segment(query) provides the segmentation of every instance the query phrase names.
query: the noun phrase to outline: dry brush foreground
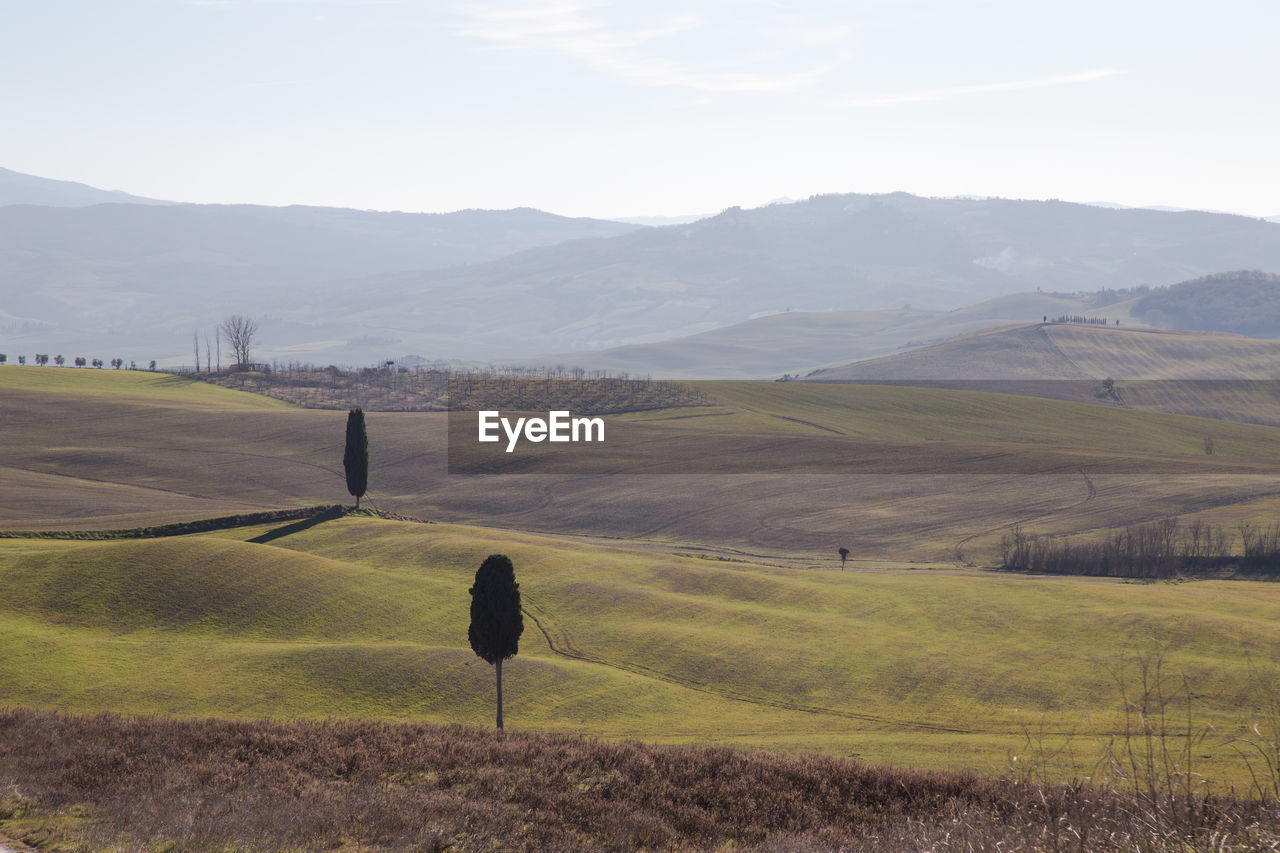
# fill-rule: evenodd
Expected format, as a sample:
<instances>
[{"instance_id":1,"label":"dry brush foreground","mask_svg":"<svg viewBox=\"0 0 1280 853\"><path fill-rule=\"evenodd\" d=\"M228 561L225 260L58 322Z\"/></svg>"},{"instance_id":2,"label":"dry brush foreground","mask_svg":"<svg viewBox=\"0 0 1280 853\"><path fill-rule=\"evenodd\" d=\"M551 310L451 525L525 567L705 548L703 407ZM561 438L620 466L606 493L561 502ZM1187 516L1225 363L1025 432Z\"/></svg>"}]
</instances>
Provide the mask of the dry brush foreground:
<instances>
[{"instance_id":1,"label":"dry brush foreground","mask_svg":"<svg viewBox=\"0 0 1280 853\"><path fill-rule=\"evenodd\" d=\"M1134 795L1076 785L1043 786L1013 779L993 780L967 774L893 770L830 757L802 757L714 748L660 747L520 733L503 736L481 729L367 722L293 723L74 715L24 710L0 711L0 833L47 850L719 850L1123 850L1138 851L1275 849L1280 842L1280 812L1271 804L1225 798L1169 798L1157 804Z\"/></svg>"}]
</instances>

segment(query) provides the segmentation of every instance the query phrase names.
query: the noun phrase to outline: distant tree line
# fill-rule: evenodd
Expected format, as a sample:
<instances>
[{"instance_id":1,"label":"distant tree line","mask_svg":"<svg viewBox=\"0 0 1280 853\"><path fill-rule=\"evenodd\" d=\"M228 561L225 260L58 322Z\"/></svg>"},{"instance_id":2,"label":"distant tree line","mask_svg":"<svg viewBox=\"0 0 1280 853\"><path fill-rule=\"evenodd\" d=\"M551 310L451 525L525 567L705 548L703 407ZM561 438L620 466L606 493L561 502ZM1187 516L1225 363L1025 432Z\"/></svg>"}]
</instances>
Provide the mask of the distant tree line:
<instances>
[{"instance_id":1,"label":"distant tree line","mask_svg":"<svg viewBox=\"0 0 1280 853\"><path fill-rule=\"evenodd\" d=\"M1106 326L1112 324L1112 320L1104 317L1089 317L1082 315L1067 315L1063 314L1051 320L1045 320L1048 322L1058 324L1070 323L1075 324L1088 324ZM1118 318L1113 324L1119 325Z\"/></svg>"},{"instance_id":2,"label":"distant tree line","mask_svg":"<svg viewBox=\"0 0 1280 853\"><path fill-rule=\"evenodd\" d=\"M1234 573L1280 579L1280 524L1258 525L1242 523L1234 531L1196 519L1185 525L1174 519L1163 520L1125 527L1099 540L1073 541L1067 536L1025 534L1019 526L1001 539L999 550L1001 568L1013 571L1144 579L1163 579L1189 575Z\"/></svg>"},{"instance_id":3,"label":"distant tree line","mask_svg":"<svg viewBox=\"0 0 1280 853\"><path fill-rule=\"evenodd\" d=\"M105 364L104 360L97 358L89 359L77 356L72 359L72 364L78 368L85 367L102 368ZM50 355L43 353L38 353L33 356L36 366L46 366L50 360ZM113 358L109 362L114 369L122 369L126 363L123 358ZM58 354L52 357L54 364L59 367L67 365L64 355ZM23 355L17 355L17 364L22 365L27 364L27 357ZM8 355L0 352L0 365L6 364L8 360ZM147 369L152 371L156 370L156 361L151 359ZM136 362L129 361L129 370L138 370Z\"/></svg>"}]
</instances>

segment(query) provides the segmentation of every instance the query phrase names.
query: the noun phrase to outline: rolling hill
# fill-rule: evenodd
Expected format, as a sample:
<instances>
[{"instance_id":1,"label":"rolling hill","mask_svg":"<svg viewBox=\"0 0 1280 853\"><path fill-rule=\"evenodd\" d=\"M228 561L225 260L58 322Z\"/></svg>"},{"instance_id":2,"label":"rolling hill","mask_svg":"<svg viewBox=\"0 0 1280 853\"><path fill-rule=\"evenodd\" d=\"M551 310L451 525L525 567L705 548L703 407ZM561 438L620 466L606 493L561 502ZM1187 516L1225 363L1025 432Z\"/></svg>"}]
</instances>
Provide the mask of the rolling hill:
<instances>
[{"instance_id":1,"label":"rolling hill","mask_svg":"<svg viewBox=\"0 0 1280 853\"><path fill-rule=\"evenodd\" d=\"M1220 333L1163 330L1070 323L1041 323L984 330L895 355L862 361L814 373L808 380L824 382L899 382L994 391L1260 423L1280 424L1280 342ZM1113 379L1112 390L1103 389L1101 382Z\"/></svg>"},{"instance_id":2,"label":"rolling hill","mask_svg":"<svg viewBox=\"0 0 1280 853\"><path fill-rule=\"evenodd\" d=\"M860 572L804 571L473 527L347 517L256 544L272 527L156 540L89 542L0 540L0 581L10 591L0 602L0 677L9 703L66 710L282 718L358 717L483 725L491 720L493 673L466 647L467 588L484 554L508 553L517 567L526 614L520 655L506 666L507 718L514 727L654 742L707 743L856 755L874 761L1001 774L1027 745L1026 726L1039 727L1044 750L1105 734L1120 724L1120 699L1112 673L1162 642L1164 672L1186 674L1197 691L1196 720L1221 732L1196 758L1201 770L1220 782L1247 778L1226 738L1248 725L1257 677L1280 640L1280 593L1273 584L1225 581L1162 585L910 570L864 563ZM1067 776L1089 769L1099 749L1082 744L1044 773Z\"/></svg>"},{"instance_id":3,"label":"rolling hill","mask_svg":"<svg viewBox=\"0 0 1280 853\"><path fill-rule=\"evenodd\" d=\"M990 561L1001 536L1018 523L1029 532L1088 532L1169 515L1201 517L1220 524L1267 519L1280 502L1274 479L1280 453L1274 427L974 391L823 383L695 382L715 404L607 417L610 440L595 452L544 459L536 453L501 454L487 474L450 473L448 414L369 412L370 498L377 506L414 517L544 532L642 541L643 547L678 550L699 547L804 566L825 565L843 543L863 557L890 560ZM341 464L346 412L298 409L273 400L164 374L7 366L0 369L0 431L7 447L0 480L0 528L114 528L347 500ZM1207 434L1216 442L1215 456L1203 453Z\"/></svg>"},{"instance_id":4,"label":"rolling hill","mask_svg":"<svg viewBox=\"0 0 1280 853\"><path fill-rule=\"evenodd\" d=\"M1134 297L1103 292L1083 294L1019 293L948 311L904 308L869 311L782 312L682 338L602 350L552 354L517 361L534 366L568 364L595 370L683 379L754 379L807 374L823 368L843 366L847 361L882 356L989 327L1029 322L1044 316L1074 315L1129 319Z\"/></svg>"},{"instance_id":5,"label":"rolling hill","mask_svg":"<svg viewBox=\"0 0 1280 853\"><path fill-rule=\"evenodd\" d=\"M1169 327L1221 331L1265 337L1280 337L1280 277L1257 271L1234 271L1204 277L1153 290L1135 302L1133 312L1153 325Z\"/></svg>"},{"instance_id":6,"label":"rolling hill","mask_svg":"<svg viewBox=\"0 0 1280 853\"><path fill-rule=\"evenodd\" d=\"M1028 749L1056 757L1039 772L1068 779L1092 770L1106 737L1124 725L1116 675L1153 660L1194 687L1196 721L1217 731L1195 756L1200 773L1246 785L1248 777L1229 741L1257 716L1280 644L1280 594L1275 585L1241 580L1139 585L1094 578L1029 577L956 568L956 562L981 561L1010 528L1089 535L1117 525L1171 514L1229 523L1271 519L1279 506L1277 428L975 391L828 383L699 382L713 403L618 416L609 422L623 437L615 453L578 470L468 476L450 473L445 414L368 412L371 502L430 520L426 524L357 516L276 522L193 535L107 540L0 538L0 675L7 701L37 708L247 718L363 718L484 724L491 718L492 672L466 648L466 588L485 554L507 553L516 563L527 620L520 655L505 669L510 725L607 738L852 754L880 762L1003 773ZM0 426L7 452L0 466L0 527L81 530L341 500L345 412L310 410L169 374L7 366L0 369ZM1221 450L1210 458L1200 447L1209 429ZM853 551L848 572L834 554L841 545Z\"/></svg>"}]
</instances>

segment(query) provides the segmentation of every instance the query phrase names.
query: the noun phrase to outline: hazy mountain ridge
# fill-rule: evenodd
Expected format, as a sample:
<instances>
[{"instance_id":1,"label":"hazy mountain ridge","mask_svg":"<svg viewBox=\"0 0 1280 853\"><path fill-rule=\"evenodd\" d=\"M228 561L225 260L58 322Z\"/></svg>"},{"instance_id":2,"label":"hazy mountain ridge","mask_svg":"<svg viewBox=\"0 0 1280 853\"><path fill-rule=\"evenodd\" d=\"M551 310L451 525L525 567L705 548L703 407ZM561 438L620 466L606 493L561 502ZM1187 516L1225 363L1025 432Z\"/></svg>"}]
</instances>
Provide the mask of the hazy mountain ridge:
<instances>
[{"instance_id":1,"label":"hazy mountain ridge","mask_svg":"<svg viewBox=\"0 0 1280 853\"><path fill-rule=\"evenodd\" d=\"M440 351L466 357L513 358L532 351L558 352L615 347L691 335L783 310L879 309L903 307L957 308L1004 294L1034 290L1073 292L1175 282L1254 260L1259 268L1280 269L1280 227L1260 220L1216 214L1113 210L1056 202L920 198L900 193L887 196L835 195L746 211L735 208L691 224L636 232L608 240L575 242L532 250L484 266L366 282L370 292L395 291L402 300L415 293L466 318L465 336L452 338L441 328ZM428 324L430 311L420 308L402 319ZM388 322L376 309L360 315L372 325ZM486 293L487 309L474 310Z\"/></svg>"},{"instance_id":2,"label":"hazy mountain ridge","mask_svg":"<svg viewBox=\"0 0 1280 853\"><path fill-rule=\"evenodd\" d=\"M750 210L735 208L692 223L652 229L591 219L569 219L531 210L412 214L297 207L114 204L77 208L0 206L0 282L6 283L7 347L19 351L85 351L113 347L125 357L184 359L193 328L210 329L228 312L262 319L262 357L354 365L413 353L423 357L497 360L661 341L705 332L785 310L957 309L1006 294L1037 290L1071 292L1172 283L1238 266L1280 271L1280 224L1220 214L1114 210L1060 202L922 198L898 192L890 195L827 195Z\"/></svg>"},{"instance_id":3,"label":"hazy mountain ridge","mask_svg":"<svg viewBox=\"0 0 1280 853\"><path fill-rule=\"evenodd\" d=\"M82 207L105 203L126 203L156 205L167 205L173 202L141 197L121 191L102 190L85 184L69 181L56 180L24 174L0 167L0 206L22 204L62 207Z\"/></svg>"},{"instance_id":4,"label":"hazy mountain ridge","mask_svg":"<svg viewBox=\"0 0 1280 853\"><path fill-rule=\"evenodd\" d=\"M141 359L185 354L193 329L211 330L226 313L244 313L264 319L263 342L285 353L298 342L311 351L349 343L347 358L376 359L397 340L387 329L363 329L349 321L350 312L369 307L368 295L334 283L375 273L478 263L535 246L577 238L623 234L641 226L589 219L573 219L527 208L504 211L467 210L444 214L421 214L294 206L101 203L95 195L91 206L0 205L0 282L6 295L0 331L8 350L120 353ZM57 188L62 182L31 178L31 186Z\"/></svg>"},{"instance_id":5,"label":"hazy mountain ridge","mask_svg":"<svg viewBox=\"0 0 1280 853\"><path fill-rule=\"evenodd\" d=\"M474 268L368 280L361 287L412 307L395 318L425 325L433 323L434 310L413 306L413 296L465 321L432 331L439 335L430 356L445 351L461 357L519 357L535 351L593 350L688 336L782 310L885 309L907 305L952 309L1007 293L1036 290L1069 292L1173 282L1240 263L1243 256L1255 258L1259 267L1280 269L1280 227L1243 216L1104 209L1061 202L923 199L896 192L890 196L820 196L795 204L731 210L691 224L652 229L602 241L577 241L533 250ZM373 309L359 316L370 325L388 324L390 312ZM482 310L478 301L483 292L491 296Z\"/></svg>"}]
</instances>

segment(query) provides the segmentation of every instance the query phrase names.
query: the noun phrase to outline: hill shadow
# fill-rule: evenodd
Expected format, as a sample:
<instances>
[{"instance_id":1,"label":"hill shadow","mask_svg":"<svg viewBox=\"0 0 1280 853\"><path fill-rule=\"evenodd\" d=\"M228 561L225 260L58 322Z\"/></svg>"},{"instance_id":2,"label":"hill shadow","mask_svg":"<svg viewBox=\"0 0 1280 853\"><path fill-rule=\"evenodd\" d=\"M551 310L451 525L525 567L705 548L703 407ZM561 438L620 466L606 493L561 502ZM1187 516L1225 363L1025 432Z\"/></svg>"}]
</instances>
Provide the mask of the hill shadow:
<instances>
[{"instance_id":1,"label":"hill shadow","mask_svg":"<svg viewBox=\"0 0 1280 853\"><path fill-rule=\"evenodd\" d=\"M257 544L266 544L278 539L301 532L326 521L341 518L344 514L344 507L336 506L317 515L275 528L246 541Z\"/></svg>"}]
</instances>

